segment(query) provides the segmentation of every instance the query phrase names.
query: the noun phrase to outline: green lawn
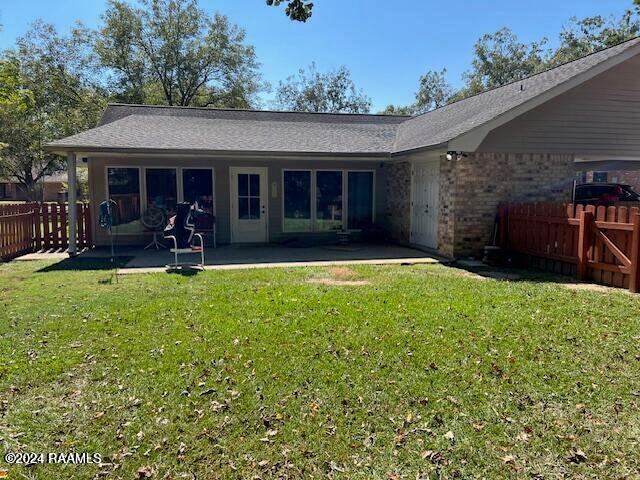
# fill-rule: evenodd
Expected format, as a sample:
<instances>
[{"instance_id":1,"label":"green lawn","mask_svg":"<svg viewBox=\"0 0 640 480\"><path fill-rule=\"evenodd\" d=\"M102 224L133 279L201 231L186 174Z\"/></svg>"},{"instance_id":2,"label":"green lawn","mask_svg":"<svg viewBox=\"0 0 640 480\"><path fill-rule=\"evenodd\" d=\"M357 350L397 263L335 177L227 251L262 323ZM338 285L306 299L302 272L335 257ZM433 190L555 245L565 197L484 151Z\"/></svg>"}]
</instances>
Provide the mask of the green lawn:
<instances>
[{"instance_id":1,"label":"green lawn","mask_svg":"<svg viewBox=\"0 0 640 480\"><path fill-rule=\"evenodd\" d=\"M105 466L42 465L20 469L0 462L12 478L205 479L230 478L539 478L640 478L640 299L623 291L608 293L573 290L553 283L482 280L440 265L297 269L210 272L189 276L162 274L126 276L111 284L109 271L40 271L47 263L21 262L0 266L0 437L3 449L13 451L102 453ZM357 282L349 285L335 284L334 279Z\"/></svg>"}]
</instances>

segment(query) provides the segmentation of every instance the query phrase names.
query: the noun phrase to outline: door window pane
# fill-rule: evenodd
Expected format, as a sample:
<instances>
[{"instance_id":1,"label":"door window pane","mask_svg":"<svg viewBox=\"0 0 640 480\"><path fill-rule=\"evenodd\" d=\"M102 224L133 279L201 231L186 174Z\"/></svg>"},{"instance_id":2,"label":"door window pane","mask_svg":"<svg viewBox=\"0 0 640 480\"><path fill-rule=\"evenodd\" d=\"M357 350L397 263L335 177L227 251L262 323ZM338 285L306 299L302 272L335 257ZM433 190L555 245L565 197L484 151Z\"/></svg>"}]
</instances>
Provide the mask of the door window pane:
<instances>
[{"instance_id":1,"label":"door window pane","mask_svg":"<svg viewBox=\"0 0 640 480\"><path fill-rule=\"evenodd\" d=\"M192 204L197 202L200 209L204 212L195 218L196 230L212 230L214 221L214 206L213 183L212 169L182 169L183 185L183 192L184 200Z\"/></svg>"},{"instance_id":2,"label":"door window pane","mask_svg":"<svg viewBox=\"0 0 640 480\"><path fill-rule=\"evenodd\" d=\"M259 197L260 195L260 176L257 174L250 174L249 177L249 195L255 197Z\"/></svg>"},{"instance_id":3,"label":"door window pane","mask_svg":"<svg viewBox=\"0 0 640 480\"><path fill-rule=\"evenodd\" d=\"M114 233L122 234L143 232L143 228L140 222L140 178L139 169L135 168L118 168L107 168L108 186L108 198L112 200L116 203L117 207L113 220L115 228Z\"/></svg>"},{"instance_id":4,"label":"door window pane","mask_svg":"<svg viewBox=\"0 0 640 480\"><path fill-rule=\"evenodd\" d=\"M348 172L348 227L351 229L361 229L370 227L373 222L373 172Z\"/></svg>"},{"instance_id":5,"label":"door window pane","mask_svg":"<svg viewBox=\"0 0 640 480\"><path fill-rule=\"evenodd\" d=\"M146 170L147 208L154 207L159 208L165 212L168 217L176 214L177 194L176 169L152 168Z\"/></svg>"},{"instance_id":6,"label":"door window pane","mask_svg":"<svg viewBox=\"0 0 640 480\"><path fill-rule=\"evenodd\" d=\"M238 177L238 195L241 196L248 196L249 194L249 175L247 174L238 174L237 179Z\"/></svg>"},{"instance_id":7,"label":"door window pane","mask_svg":"<svg viewBox=\"0 0 640 480\"><path fill-rule=\"evenodd\" d=\"M239 201L239 218L242 219L249 219L251 218L249 212L249 199L246 197L242 197L244 198L239 198L238 203Z\"/></svg>"},{"instance_id":8,"label":"door window pane","mask_svg":"<svg viewBox=\"0 0 640 480\"><path fill-rule=\"evenodd\" d=\"M316 174L316 224L317 230L322 231L339 230L343 228L342 209L342 171L318 171Z\"/></svg>"},{"instance_id":9,"label":"door window pane","mask_svg":"<svg viewBox=\"0 0 640 480\"><path fill-rule=\"evenodd\" d=\"M260 201L260 174L237 174L238 188L238 218L242 220L259 220L261 216Z\"/></svg>"},{"instance_id":10,"label":"door window pane","mask_svg":"<svg viewBox=\"0 0 640 480\"><path fill-rule=\"evenodd\" d=\"M290 232L307 232L312 230L311 215L311 171L284 171L284 184L283 188L284 196L284 230Z\"/></svg>"},{"instance_id":11,"label":"door window pane","mask_svg":"<svg viewBox=\"0 0 640 480\"><path fill-rule=\"evenodd\" d=\"M260 218L260 198L251 197L249 200L249 214L251 218L258 219Z\"/></svg>"}]
</instances>

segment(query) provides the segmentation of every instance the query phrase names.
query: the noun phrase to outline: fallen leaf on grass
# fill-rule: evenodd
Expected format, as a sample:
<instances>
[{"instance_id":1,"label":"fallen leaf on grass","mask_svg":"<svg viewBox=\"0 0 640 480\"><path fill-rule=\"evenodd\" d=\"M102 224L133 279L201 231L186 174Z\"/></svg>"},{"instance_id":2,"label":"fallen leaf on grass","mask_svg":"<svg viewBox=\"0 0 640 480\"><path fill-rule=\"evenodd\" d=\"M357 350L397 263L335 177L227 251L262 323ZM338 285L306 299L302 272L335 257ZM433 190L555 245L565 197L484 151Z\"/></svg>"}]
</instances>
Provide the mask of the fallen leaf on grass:
<instances>
[{"instance_id":1,"label":"fallen leaf on grass","mask_svg":"<svg viewBox=\"0 0 640 480\"><path fill-rule=\"evenodd\" d=\"M452 431L448 431L448 432L444 434L444 437L452 442L454 441L455 437L454 433Z\"/></svg>"},{"instance_id":2,"label":"fallen leaf on grass","mask_svg":"<svg viewBox=\"0 0 640 480\"><path fill-rule=\"evenodd\" d=\"M144 467L140 467L137 471L137 478L140 479L151 478L154 474L154 473L153 469L149 466L142 466Z\"/></svg>"},{"instance_id":3,"label":"fallen leaf on grass","mask_svg":"<svg viewBox=\"0 0 640 480\"><path fill-rule=\"evenodd\" d=\"M426 451L421 454L422 458L429 461L434 464L446 463L446 459L445 458L440 452L429 450Z\"/></svg>"},{"instance_id":4,"label":"fallen leaf on grass","mask_svg":"<svg viewBox=\"0 0 640 480\"><path fill-rule=\"evenodd\" d=\"M575 463L578 464L586 461L587 457L585 453L581 450L580 449L572 448L569 453L567 460L571 462L571 463Z\"/></svg>"}]
</instances>

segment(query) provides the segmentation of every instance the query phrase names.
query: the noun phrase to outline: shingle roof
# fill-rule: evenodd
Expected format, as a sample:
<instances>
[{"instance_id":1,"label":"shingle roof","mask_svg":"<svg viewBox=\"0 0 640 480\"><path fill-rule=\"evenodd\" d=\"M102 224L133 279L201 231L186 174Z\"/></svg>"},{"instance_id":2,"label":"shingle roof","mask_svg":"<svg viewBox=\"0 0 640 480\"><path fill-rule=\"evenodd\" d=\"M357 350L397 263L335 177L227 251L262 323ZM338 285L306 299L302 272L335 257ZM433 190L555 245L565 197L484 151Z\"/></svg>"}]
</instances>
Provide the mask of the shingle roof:
<instances>
[{"instance_id":1,"label":"shingle roof","mask_svg":"<svg viewBox=\"0 0 640 480\"><path fill-rule=\"evenodd\" d=\"M639 44L639 37L529 77L448 105L419 116L414 117L404 122L399 130L394 151L403 151L441 144L469 131L526 102L548 91Z\"/></svg>"},{"instance_id":2,"label":"shingle roof","mask_svg":"<svg viewBox=\"0 0 640 480\"><path fill-rule=\"evenodd\" d=\"M108 106L96 128L47 144L48 150L65 149L96 150L227 151L345 154L391 154L443 144L555 88L606 61L640 44L640 37L530 77L480 94L415 117L347 114L328 114L174 107L162 107L114 104Z\"/></svg>"},{"instance_id":3,"label":"shingle roof","mask_svg":"<svg viewBox=\"0 0 640 480\"><path fill-rule=\"evenodd\" d=\"M389 152L395 140L397 125L408 117L367 115L317 114L209 109L111 105L107 109L98 127L52 143L58 145L88 146L94 149L141 149L222 151L303 152L332 153L374 153Z\"/></svg>"}]
</instances>

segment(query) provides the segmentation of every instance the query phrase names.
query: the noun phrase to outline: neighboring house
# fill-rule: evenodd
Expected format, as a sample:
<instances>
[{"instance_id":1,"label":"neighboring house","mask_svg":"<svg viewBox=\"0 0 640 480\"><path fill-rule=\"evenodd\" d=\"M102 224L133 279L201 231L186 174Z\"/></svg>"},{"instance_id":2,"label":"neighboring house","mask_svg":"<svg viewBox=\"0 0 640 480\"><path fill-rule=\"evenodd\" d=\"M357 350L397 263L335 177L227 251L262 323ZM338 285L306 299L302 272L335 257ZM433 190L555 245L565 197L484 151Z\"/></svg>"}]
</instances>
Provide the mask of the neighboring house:
<instances>
[{"instance_id":1,"label":"neighboring house","mask_svg":"<svg viewBox=\"0 0 640 480\"><path fill-rule=\"evenodd\" d=\"M42 180L38 182L37 189L37 194L38 200L42 200L46 202L52 202L63 201L65 197L65 185L67 181L67 174L63 172L46 176ZM15 180L11 179L0 179L0 201L26 201L28 198L23 186Z\"/></svg>"},{"instance_id":2,"label":"neighboring house","mask_svg":"<svg viewBox=\"0 0 640 480\"><path fill-rule=\"evenodd\" d=\"M87 158L93 218L97 219L97 204L110 197L118 203L123 224L117 229L118 243L142 243L146 239L139 218L141 210L153 205L170 211L179 200L198 201L217 218L219 243L272 242L310 238L335 238L335 230L381 230L394 241L431 249L451 257L481 254L483 246L491 242L497 208L500 201L533 200L570 200L576 162L616 157L640 157L640 39L635 39L539 74L414 117L370 115L298 113L125 105L109 105L96 128L48 144L47 150L67 155L69 164L74 169L77 157ZM109 242L105 232L94 225L96 242L102 244Z\"/></svg>"},{"instance_id":3,"label":"neighboring house","mask_svg":"<svg viewBox=\"0 0 640 480\"><path fill-rule=\"evenodd\" d=\"M606 182L630 185L635 191L640 191L640 170L622 169L614 169L616 170L602 171L589 171L585 172L580 179L582 182L589 183ZM632 166L635 168L640 168L640 161L638 164Z\"/></svg>"}]
</instances>

